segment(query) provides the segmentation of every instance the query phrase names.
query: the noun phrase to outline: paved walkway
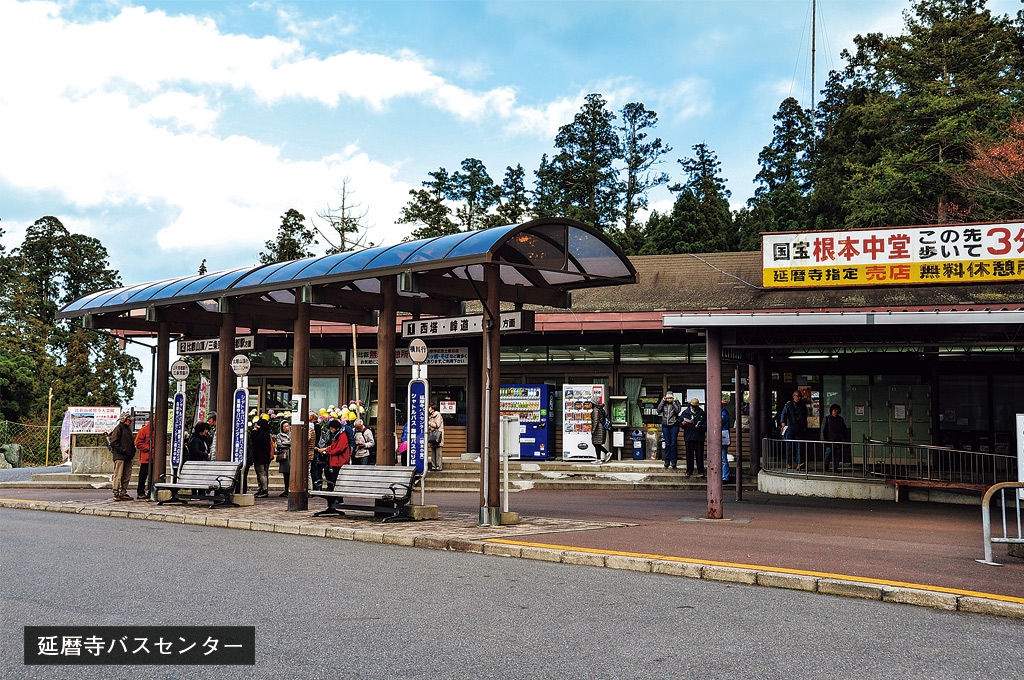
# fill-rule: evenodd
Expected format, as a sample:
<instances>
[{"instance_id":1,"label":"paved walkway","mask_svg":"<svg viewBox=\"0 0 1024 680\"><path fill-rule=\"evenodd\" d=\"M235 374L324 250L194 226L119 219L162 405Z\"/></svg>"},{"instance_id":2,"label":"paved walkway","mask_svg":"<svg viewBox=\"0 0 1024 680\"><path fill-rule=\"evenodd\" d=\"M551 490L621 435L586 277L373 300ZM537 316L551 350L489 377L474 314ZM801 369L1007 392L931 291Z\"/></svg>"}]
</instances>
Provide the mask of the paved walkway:
<instances>
[{"instance_id":1,"label":"paved walkway","mask_svg":"<svg viewBox=\"0 0 1024 680\"><path fill-rule=\"evenodd\" d=\"M1024 559L1008 557L1005 546L994 547L999 568L974 561L983 556L980 510L975 506L788 498L748 492L745 502L725 501L726 521L706 521L706 498L703 492L527 491L512 495L509 507L523 517L516 526L478 527L478 493L428 493L425 502L439 506L439 520L389 524L376 523L367 513L351 512L348 517L311 517L325 502L312 498L308 512L289 512L282 498L259 499L256 506L211 510L204 506L162 506L138 501L113 503L108 491L74 490L3 489L0 506L26 508L289 533L523 557L773 586L1024 618Z\"/></svg>"}]
</instances>

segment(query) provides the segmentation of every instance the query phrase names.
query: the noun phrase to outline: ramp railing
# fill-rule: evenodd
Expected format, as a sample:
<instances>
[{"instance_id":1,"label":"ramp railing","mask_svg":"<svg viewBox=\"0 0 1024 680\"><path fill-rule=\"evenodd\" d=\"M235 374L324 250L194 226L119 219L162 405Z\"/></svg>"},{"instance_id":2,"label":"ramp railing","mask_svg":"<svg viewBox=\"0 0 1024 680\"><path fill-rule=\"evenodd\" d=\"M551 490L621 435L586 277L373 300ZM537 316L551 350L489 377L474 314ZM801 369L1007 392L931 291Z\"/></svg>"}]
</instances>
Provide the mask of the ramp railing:
<instances>
[{"instance_id":1,"label":"ramp railing","mask_svg":"<svg viewBox=\"0 0 1024 680\"><path fill-rule=\"evenodd\" d=\"M1005 482L994 485L987 490L982 500L982 512L984 539L984 547L985 559L976 561L999 567L1000 563L993 562L992 543L1019 544L1024 544L1024 534L1022 528L1021 497L1024 492L1024 482L1017 482ZM992 537L991 510L991 501L997 492L1001 498L999 504L1001 512L1002 536ZM1005 491L1013 488L1011 508L1007 507ZM1016 536L1011 535L1008 530L1011 525L1015 510ZM1011 521L1007 522L1009 514Z\"/></svg>"}]
</instances>

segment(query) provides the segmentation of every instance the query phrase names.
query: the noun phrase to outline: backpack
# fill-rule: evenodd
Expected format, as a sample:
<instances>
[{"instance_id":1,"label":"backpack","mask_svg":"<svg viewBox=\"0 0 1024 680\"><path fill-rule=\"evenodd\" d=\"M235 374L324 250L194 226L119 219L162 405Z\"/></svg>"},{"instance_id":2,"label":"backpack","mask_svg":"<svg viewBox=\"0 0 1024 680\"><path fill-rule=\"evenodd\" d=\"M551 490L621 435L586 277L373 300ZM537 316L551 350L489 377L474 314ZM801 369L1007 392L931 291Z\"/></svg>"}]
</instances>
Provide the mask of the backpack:
<instances>
[{"instance_id":1,"label":"backpack","mask_svg":"<svg viewBox=\"0 0 1024 680\"><path fill-rule=\"evenodd\" d=\"M106 446L109 452L114 453L114 450L112 446L112 440L113 430L105 434L105 440Z\"/></svg>"},{"instance_id":2,"label":"backpack","mask_svg":"<svg viewBox=\"0 0 1024 680\"><path fill-rule=\"evenodd\" d=\"M356 440L355 433L352 427L346 424L343 428L348 442L349 450L354 453L356 450Z\"/></svg>"}]
</instances>

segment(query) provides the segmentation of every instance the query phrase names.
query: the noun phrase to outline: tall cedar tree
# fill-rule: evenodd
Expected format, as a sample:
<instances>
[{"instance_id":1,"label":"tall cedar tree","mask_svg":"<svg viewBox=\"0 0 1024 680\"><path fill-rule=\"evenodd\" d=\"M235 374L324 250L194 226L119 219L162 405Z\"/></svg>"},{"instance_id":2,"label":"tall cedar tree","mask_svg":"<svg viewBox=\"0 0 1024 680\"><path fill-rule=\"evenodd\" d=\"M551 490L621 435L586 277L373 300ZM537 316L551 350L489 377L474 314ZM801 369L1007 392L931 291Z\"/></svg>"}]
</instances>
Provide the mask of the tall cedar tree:
<instances>
[{"instance_id":1,"label":"tall cedar tree","mask_svg":"<svg viewBox=\"0 0 1024 680\"><path fill-rule=\"evenodd\" d=\"M501 189L502 200L496 211L496 217L492 226L497 226L511 224L519 224L529 219L531 208L527 192L525 188L525 171L520 163L513 167L507 166Z\"/></svg>"},{"instance_id":2,"label":"tall cedar tree","mask_svg":"<svg viewBox=\"0 0 1024 680\"><path fill-rule=\"evenodd\" d=\"M649 139L650 132L657 126L658 118L654 111L647 110L642 103L627 103L622 110L619 131L626 176L623 188L623 208L624 228L619 238L620 245L627 254L638 254L643 246L643 235L641 227L636 221L636 213L648 207L647 191L668 183L669 177L667 173L653 171L654 167L661 162L661 157L673 150L659 138Z\"/></svg>"},{"instance_id":3,"label":"tall cedar tree","mask_svg":"<svg viewBox=\"0 0 1024 680\"><path fill-rule=\"evenodd\" d=\"M607 233L614 229L622 213L621 205L623 188L614 165L621 157L621 149L614 125L616 115L605 107L607 102L597 93L587 95L583 106L572 122L561 127L555 139L555 145L559 150L551 161L544 156L536 173L537 179L535 197L536 209L540 215L558 215L575 219L594 226Z\"/></svg>"},{"instance_id":4,"label":"tall cedar tree","mask_svg":"<svg viewBox=\"0 0 1024 680\"><path fill-rule=\"evenodd\" d=\"M131 399L141 365L138 360L123 352L115 339L71 326L67 321L56 321L56 312L63 305L90 292L120 285L118 272L109 268L107 251L98 239L78 234L72 235L56 217L46 215L28 228L23 243L5 258L7 285L0 293L0 312L13 322L0 328L0 398L5 416L20 419L45 420L48 388L54 386L54 419L59 422L67 405L120 405ZM25 382L28 370L32 377L31 385Z\"/></svg>"},{"instance_id":5,"label":"tall cedar tree","mask_svg":"<svg viewBox=\"0 0 1024 680\"><path fill-rule=\"evenodd\" d=\"M450 219L451 209L444 203L450 191L451 178L443 166L437 171L427 173L432 179L422 182L424 189L410 190L411 199L402 209L400 218L395 223L400 224L408 224L419 225L403 240L412 240L458 233L458 226Z\"/></svg>"},{"instance_id":6,"label":"tall cedar tree","mask_svg":"<svg viewBox=\"0 0 1024 680\"><path fill-rule=\"evenodd\" d=\"M725 184L726 180L720 176L720 162L715 153L703 142L693 146L694 156L680 159L679 163L687 175L687 181L681 185L675 185L670 189L680 193L680 199L685 199L687 194L691 194L696 201L696 214L687 214L688 223L684 227L684 238L677 252L718 252L734 247L736 240L732 232L732 219L728 199L732 196Z\"/></svg>"},{"instance_id":7,"label":"tall cedar tree","mask_svg":"<svg viewBox=\"0 0 1024 680\"><path fill-rule=\"evenodd\" d=\"M856 125L853 129L825 130L822 137L836 143L826 150L843 155L842 179L815 177L815 188L833 195L818 197L817 205L838 200L844 204L846 227L958 221L997 217L988 205L969 205L969 197L962 194L955 180L970 160L970 142L980 134L990 134L1009 122L1022 94L1020 31L1007 17L993 17L984 0L920 0L904 13L905 34L889 38L878 33L855 37L855 53L843 52L848 63L841 86L825 95L849 100L839 118ZM837 109L836 102L826 101L825 108Z\"/></svg>"},{"instance_id":8,"label":"tall cedar tree","mask_svg":"<svg viewBox=\"0 0 1024 680\"><path fill-rule=\"evenodd\" d=\"M462 161L460 170L453 173L446 198L458 205L455 211L461 231L475 231L489 226L487 217L499 203L501 198L501 188L497 186L489 175L484 164L479 159L467 158Z\"/></svg>"},{"instance_id":9,"label":"tall cedar tree","mask_svg":"<svg viewBox=\"0 0 1024 680\"><path fill-rule=\"evenodd\" d=\"M282 217L282 222L278 229L276 238L265 242L265 251L259 253L259 263L266 264L295 260L310 257L314 254L309 248L316 243L314 231L305 224L306 217L294 209L289 209Z\"/></svg>"},{"instance_id":10,"label":"tall cedar tree","mask_svg":"<svg viewBox=\"0 0 1024 680\"><path fill-rule=\"evenodd\" d=\"M734 226L739 240L737 245L740 250L752 250L760 247L759 233L763 231L795 231L811 228L808 205L810 162L814 141L810 113L800 107L796 99L791 97L784 100L773 118L776 122L772 141L762 149L758 159L761 168L755 178L757 184L754 197L749 200L747 207L734 216Z\"/></svg>"}]
</instances>

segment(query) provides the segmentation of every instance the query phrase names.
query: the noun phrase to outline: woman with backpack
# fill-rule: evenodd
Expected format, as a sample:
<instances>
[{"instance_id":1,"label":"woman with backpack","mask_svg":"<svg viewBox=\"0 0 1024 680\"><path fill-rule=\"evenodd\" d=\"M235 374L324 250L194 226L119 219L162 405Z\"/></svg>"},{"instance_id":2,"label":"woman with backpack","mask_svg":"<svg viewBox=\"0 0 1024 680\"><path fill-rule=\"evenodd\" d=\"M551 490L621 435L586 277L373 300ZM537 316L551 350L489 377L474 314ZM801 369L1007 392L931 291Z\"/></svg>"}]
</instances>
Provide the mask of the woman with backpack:
<instances>
[{"instance_id":1,"label":"woman with backpack","mask_svg":"<svg viewBox=\"0 0 1024 680\"><path fill-rule=\"evenodd\" d=\"M591 399L592 408L591 411L591 435L592 443L595 449L596 462L600 464L606 463L611 457L611 453L605 446L605 442L607 434L607 417L599 395L593 395Z\"/></svg>"},{"instance_id":2,"label":"woman with backpack","mask_svg":"<svg viewBox=\"0 0 1024 680\"><path fill-rule=\"evenodd\" d=\"M351 453L348 437L343 431L343 423L337 419L332 419L328 424L329 437L326 446L317 450L327 455L329 467L326 472L328 491L333 491L341 467L349 462Z\"/></svg>"}]
</instances>

